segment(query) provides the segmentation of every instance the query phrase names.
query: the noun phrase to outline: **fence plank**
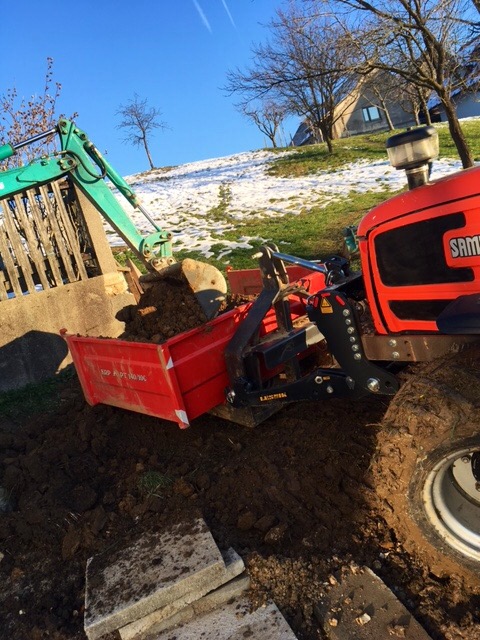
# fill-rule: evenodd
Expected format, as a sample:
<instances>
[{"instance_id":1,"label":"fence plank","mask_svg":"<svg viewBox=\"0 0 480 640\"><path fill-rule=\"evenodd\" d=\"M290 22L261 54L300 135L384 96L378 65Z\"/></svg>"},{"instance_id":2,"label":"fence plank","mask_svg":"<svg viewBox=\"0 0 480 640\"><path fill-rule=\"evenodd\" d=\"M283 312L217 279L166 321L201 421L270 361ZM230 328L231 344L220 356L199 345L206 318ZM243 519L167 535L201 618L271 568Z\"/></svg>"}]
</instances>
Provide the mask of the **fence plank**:
<instances>
[{"instance_id":1,"label":"fence plank","mask_svg":"<svg viewBox=\"0 0 480 640\"><path fill-rule=\"evenodd\" d=\"M0 301L7 300L8 298L7 286L8 282L7 280L6 271L4 270L0 270Z\"/></svg>"},{"instance_id":2,"label":"fence plank","mask_svg":"<svg viewBox=\"0 0 480 640\"><path fill-rule=\"evenodd\" d=\"M45 266L46 272L51 281L52 277L54 282L49 282L49 287L62 285L63 281L62 276L57 262L57 258L50 236L48 228L48 219L44 217L39 203L33 190L28 190L27 195L30 206L30 212L35 225L37 234L40 239L45 255Z\"/></svg>"},{"instance_id":3,"label":"fence plank","mask_svg":"<svg viewBox=\"0 0 480 640\"><path fill-rule=\"evenodd\" d=\"M57 205L57 210L64 227L64 230L67 238L70 245L70 249L75 259L80 279L84 280L88 279L88 277L83 259L81 253L77 234L75 230L71 219L66 209L65 205L58 182L54 182L52 185L53 191Z\"/></svg>"},{"instance_id":4,"label":"fence plank","mask_svg":"<svg viewBox=\"0 0 480 640\"><path fill-rule=\"evenodd\" d=\"M19 229L14 210L18 206L17 201L18 196L15 196L14 200L7 200L3 211L5 228L9 239L11 249L13 250L13 256L17 269L20 268L21 278L19 278L23 293L27 291L35 291L35 287L32 276L32 267L30 263L24 242L24 238Z\"/></svg>"},{"instance_id":5,"label":"fence plank","mask_svg":"<svg viewBox=\"0 0 480 640\"><path fill-rule=\"evenodd\" d=\"M17 272L17 268L12 257L12 255L9 244L5 224L6 220L5 213L8 208L8 203L2 199L1 204L4 216L3 217L3 223L0 227L0 255L8 273L10 284L15 296L22 296L23 294L20 284Z\"/></svg>"},{"instance_id":6,"label":"fence plank","mask_svg":"<svg viewBox=\"0 0 480 640\"><path fill-rule=\"evenodd\" d=\"M56 180L51 183L29 189L11 196L4 196L0 201L0 301L6 300L13 295L20 296L26 293L36 293L36 287L40 284L44 290L90 278L82 251L84 246L90 247L91 239L81 209L77 209L77 203L71 183ZM93 273L99 268L94 250L88 258ZM69 196L74 196L71 206ZM66 190L62 190L65 184Z\"/></svg>"},{"instance_id":7,"label":"fence plank","mask_svg":"<svg viewBox=\"0 0 480 640\"><path fill-rule=\"evenodd\" d=\"M17 220L21 226L25 235L27 242L28 253L32 262L35 266L35 271L44 290L49 288L48 280L45 275L45 262L44 257L39 248L38 241L33 224L33 220L29 219L27 212L27 205L28 201L24 194L14 196L16 208ZM30 293L36 290L34 285Z\"/></svg>"},{"instance_id":8,"label":"fence plank","mask_svg":"<svg viewBox=\"0 0 480 640\"><path fill-rule=\"evenodd\" d=\"M55 207L52 203L46 187L41 185L40 190L48 217L52 227L52 234L55 240L55 244L58 252L62 260L64 269L69 282L75 282L77 278L71 264L71 259L69 253L69 249L65 242L63 234L55 214Z\"/></svg>"},{"instance_id":9,"label":"fence plank","mask_svg":"<svg viewBox=\"0 0 480 640\"><path fill-rule=\"evenodd\" d=\"M32 206L30 200L30 192L26 191L20 195L15 197L15 203L19 199L22 206L17 203L17 208L18 214L17 218L24 230L28 245L28 251L32 262L35 267L35 272L40 282L35 284L41 284L43 289L47 289L51 286L45 273L45 255L40 236L39 236L35 222L32 215Z\"/></svg>"}]
</instances>

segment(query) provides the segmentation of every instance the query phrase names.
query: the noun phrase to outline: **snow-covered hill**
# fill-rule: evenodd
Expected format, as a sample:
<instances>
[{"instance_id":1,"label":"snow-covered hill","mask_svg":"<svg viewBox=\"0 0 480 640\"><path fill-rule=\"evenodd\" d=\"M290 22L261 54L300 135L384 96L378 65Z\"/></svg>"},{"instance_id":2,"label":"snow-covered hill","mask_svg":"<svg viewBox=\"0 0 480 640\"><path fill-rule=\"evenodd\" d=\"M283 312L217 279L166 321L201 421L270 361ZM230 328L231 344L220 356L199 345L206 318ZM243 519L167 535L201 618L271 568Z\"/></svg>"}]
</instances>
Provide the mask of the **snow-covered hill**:
<instances>
[{"instance_id":1,"label":"snow-covered hill","mask_svg":"<svg viewBox=\"0 0 480 640\"><path fill-rule=\"evenodd\" d=\"M163 229L174 232L174 249L189 249L199 251L207 258L212 256L211 246L222 247L216 257L226 256L231 249L236 247L253 248L266 239L240 236L233 242L224 238L225 231L235 229L237 221L250 216L273 217L296 214L347 196L352 191L361 192L401 188L406 182L405 173L392 168L387 160L371 162L365 161L355 163L338 170L320 171L314 175L297 178L282 178L270 176L267 171L270 164L279 157L278 153L259 151L242 153L226 157L190 163L167 170L157 170L144 174L129 176L127 179L150 213ZM433 179L461 169L460 161L442 159L434 163ZM139 230L146 233L152 231L150 224L140 213L130 212ZM112 245L125 244L111 231L107 231ZM221 205L221 215L215 209Z\"/></svg>"}]
</instances>

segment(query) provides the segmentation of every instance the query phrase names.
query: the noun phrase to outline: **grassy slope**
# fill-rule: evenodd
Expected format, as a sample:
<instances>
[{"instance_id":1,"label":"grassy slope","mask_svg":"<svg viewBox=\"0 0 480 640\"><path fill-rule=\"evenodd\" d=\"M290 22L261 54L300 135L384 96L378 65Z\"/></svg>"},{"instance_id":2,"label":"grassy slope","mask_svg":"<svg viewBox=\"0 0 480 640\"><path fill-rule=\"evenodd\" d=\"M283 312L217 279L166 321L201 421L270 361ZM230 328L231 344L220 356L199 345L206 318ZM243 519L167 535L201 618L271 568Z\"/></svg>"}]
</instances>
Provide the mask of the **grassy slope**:
<instances>
[{"instance_id":1,"label":"grassy slope","mask_svg":"<svg viewBox=\"0 0 480 640\"><path fill-rule=\"evenodd\" d=\"M242 222L236 222L235 231L225 234L224 239L237 240L241 235L266 238L279 245L282 251L305 258L321 258L340 251L342 243L341 231L345 226L357 223L367 211L394 193L384 192L360 194L353 192L348 194L341 200L323 207L308 206L308 211L301 211L294 215L271 219L260 219L252 217ZM279 157L271 166L269 170L272 175L284 177L300 177L314 174L318 171L334 171L348 164L362 159L377 160L386 159L385 143L392 131L353 137L335 141L333 154L329 155L324 144L299 148L285 157ZM221 269L225 269L226 261L235 268L248 268L257 266L251 257L253 250L235 249L224 260L208 259L211 263ZM480 160L480 120L464 121L462 125L476 160ZM446 124L438 125L441 157L458 158ZM219 204L206 215L218 216L228 215L229 193L224 193L219 199ZM188 257L205 260L201 253L180 251L174 254L178 260ZM213 247L216 256L224 247L219 244L217 253Z\"/></svg>"}]
</instances>

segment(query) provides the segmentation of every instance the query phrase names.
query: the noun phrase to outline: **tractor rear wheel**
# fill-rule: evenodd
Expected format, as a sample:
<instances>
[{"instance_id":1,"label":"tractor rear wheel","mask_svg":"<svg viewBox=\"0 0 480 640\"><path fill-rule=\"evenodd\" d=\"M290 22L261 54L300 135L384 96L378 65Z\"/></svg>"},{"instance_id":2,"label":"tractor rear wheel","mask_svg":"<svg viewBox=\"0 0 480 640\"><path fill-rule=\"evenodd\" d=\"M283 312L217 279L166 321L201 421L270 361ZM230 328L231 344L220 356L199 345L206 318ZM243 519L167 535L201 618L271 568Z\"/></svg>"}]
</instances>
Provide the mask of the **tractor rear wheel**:
<instances>
[{"instance_id":1,"label":"tractor rear wheel","mask_svg":"<svg viewBox=\"0 0 480 640\"><path fill-rule=\"evenodd\" d=\"M374 473L385 519L407 551L419 555L433 573L438 576L458 574L473 588L480 590L480 346L473 346L461 352L418 367L407 380L391 403L385 415L373 466Z\"/></svg>"}]
</instances>

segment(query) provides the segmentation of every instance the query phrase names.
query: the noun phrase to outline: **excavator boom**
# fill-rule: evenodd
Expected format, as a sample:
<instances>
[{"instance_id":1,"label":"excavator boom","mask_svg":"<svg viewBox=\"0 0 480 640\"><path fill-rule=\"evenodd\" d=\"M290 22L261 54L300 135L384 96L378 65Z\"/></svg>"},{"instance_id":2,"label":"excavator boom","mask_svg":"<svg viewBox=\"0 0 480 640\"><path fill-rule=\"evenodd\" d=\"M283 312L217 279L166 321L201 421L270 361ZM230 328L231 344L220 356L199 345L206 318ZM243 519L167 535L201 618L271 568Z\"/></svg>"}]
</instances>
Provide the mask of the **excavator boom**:
<instances>
[{"instance_id":1,"label":"excavator boom","mask_svg":"<svg viewBox=\"0 0 480 640\"><path fill-rule=\"evenodd\" d=\"M87 197L143 263L149 272L158 274L158 278L181 276L185 279L197 297L208 319L214 317L226 293L226 284L223 275L212 266L202 262L190 260L184 267L183 262L176 266L172 275L168 268L176 263L172 250L172 233L162 229L151 214L147 211L129 185L114 169L84 132L71 121L61 118L56 127L16 144L7 144L0 147L0 161L13 156L23 147L55 134L59 135L61 149L47 156L43 156L26 165L3 172L0 187L0 194L12 195L62 177L69 177ZM141 234L108 185L107 178L135 210L141 212L154 229L150 234Z\"/></svg>"}]
</instances>

